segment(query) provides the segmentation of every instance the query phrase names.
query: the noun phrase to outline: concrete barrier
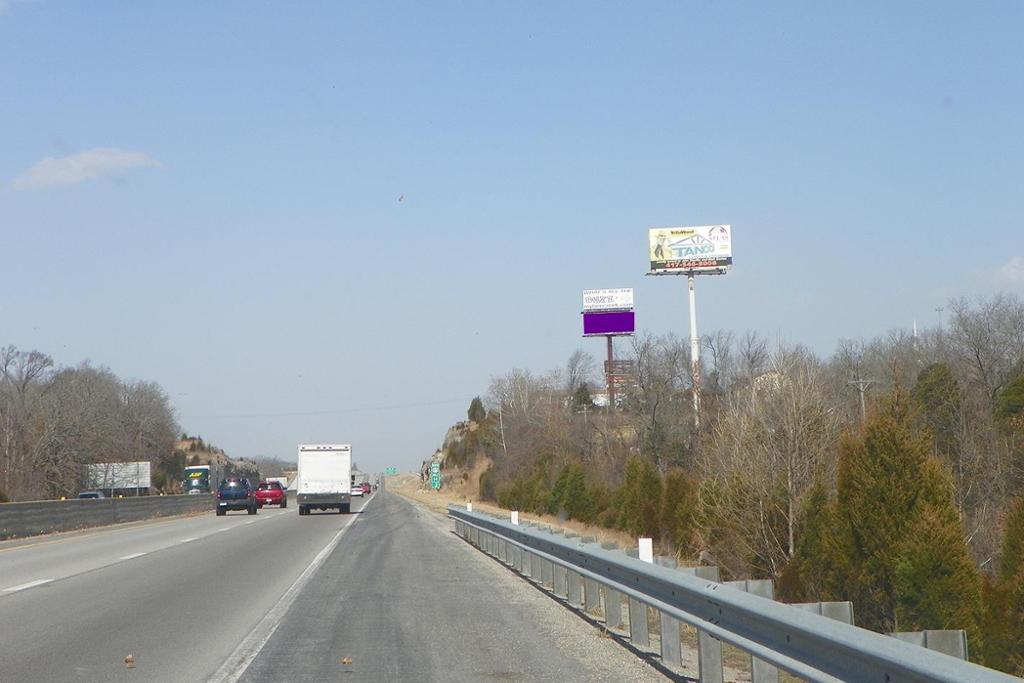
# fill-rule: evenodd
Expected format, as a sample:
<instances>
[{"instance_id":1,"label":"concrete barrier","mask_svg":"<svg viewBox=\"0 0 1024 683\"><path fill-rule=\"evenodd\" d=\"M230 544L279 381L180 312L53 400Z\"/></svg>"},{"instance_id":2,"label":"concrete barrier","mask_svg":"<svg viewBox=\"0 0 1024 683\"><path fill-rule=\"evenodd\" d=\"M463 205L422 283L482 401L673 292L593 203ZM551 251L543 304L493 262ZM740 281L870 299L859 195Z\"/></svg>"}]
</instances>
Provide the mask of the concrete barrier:
<instances>
[{"instance_id":1,"label":"concrete barrier","mask_svg":"<svg viewBox=\"0 0 1024 683\"><path fill-rule=\"evenodd\" d=\"M214 510L214 497L210 494L197 495L147 496L123 498L86 499L22 502L0 504L0 540L135 521L157 517L177 515Z\"/></svg>"}]
</instances>

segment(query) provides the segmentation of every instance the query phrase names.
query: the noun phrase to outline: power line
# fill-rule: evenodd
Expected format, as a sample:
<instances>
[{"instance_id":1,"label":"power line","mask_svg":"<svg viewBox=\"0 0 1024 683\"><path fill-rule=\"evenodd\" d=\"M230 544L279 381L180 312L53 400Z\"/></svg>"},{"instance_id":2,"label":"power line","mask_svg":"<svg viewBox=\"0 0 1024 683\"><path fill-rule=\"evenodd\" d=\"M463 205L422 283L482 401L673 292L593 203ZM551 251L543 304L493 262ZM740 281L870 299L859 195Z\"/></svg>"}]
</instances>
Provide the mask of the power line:
<instances>
[{"instance_id":1,"label":"power line","mask_svg":"<svg viewBox=\"0 0 1024 683\"><path fill-rule=\"evenodd\" d=\"M402 404L394 404L353 407L319 411L306 411L271 413L246 413L199 415L182 416L182 419L245 419L320 416L365 412L417 408L444 405L469 401L473 398L460 397L448 399Z\"/></svg>"}]
</instances>

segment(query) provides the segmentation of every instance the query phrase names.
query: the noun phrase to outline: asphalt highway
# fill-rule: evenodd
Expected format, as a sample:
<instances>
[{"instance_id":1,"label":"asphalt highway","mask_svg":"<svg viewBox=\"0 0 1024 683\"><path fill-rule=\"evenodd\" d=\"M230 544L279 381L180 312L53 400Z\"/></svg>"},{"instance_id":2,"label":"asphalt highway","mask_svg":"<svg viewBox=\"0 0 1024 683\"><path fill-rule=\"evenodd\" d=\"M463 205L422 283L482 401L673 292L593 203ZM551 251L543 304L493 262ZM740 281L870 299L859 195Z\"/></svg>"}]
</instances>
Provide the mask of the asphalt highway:
<instances>
[{"instance_id":1,"label":"asphalt highway","mask_svg":"<svg viewBox=\"0 0 1024 683\"><path fill-rule=\"evenodd\" d=\"M383 491L354 505L352 514L315 513L301 518L295 506L282 510L265 508L253 517L242 512L168 519L0 543L0 683L32 681L261 681L348 680L352 681L601 680L659 680L655 671L531 586L451 534L447 520Z\"/></svg>"}]
</instances>

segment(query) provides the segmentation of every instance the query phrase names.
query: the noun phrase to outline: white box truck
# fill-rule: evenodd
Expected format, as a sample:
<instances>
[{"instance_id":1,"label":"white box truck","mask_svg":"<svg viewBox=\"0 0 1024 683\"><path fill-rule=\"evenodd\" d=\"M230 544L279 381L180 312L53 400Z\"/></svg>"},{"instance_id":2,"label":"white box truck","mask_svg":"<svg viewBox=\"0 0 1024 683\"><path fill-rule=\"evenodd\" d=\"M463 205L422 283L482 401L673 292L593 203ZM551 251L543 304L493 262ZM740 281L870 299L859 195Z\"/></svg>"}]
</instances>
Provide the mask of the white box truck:
<instances>
[{"instance_id":1,"label":"white box truck","mask_svg":"<svg viewBox=\"0 0 1024 683\"><path fill-rule=\"evenodd\" d=\"M352 466L351 446L342 444L304 444L298 446L297 467L297 502L300 515L308 515L311 509L325 510L336 507L340 513L350 513L350 481Z\"/></svg>"}]
</instances>

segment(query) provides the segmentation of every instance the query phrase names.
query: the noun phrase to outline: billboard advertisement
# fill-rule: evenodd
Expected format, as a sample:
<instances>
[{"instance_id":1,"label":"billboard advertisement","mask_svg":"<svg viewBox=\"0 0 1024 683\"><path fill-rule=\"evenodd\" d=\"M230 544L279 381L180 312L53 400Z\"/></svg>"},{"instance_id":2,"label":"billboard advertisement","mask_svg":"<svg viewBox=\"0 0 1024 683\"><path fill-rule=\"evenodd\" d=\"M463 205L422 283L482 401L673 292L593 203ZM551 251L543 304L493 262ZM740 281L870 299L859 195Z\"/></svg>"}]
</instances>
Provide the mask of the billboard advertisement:
<instances>
[{"instance_id":1,"label":"billboard advertisement","mask_svg":"<svg viewBox=\"0 0 1024 683\"><path fill-rule=\"evenodd\" d=\"M620 288L618 289L595 289L583 291L583 311L612 310L631 310L634 306L633 288Z\"/></svg>"},{"instance_id":2,"label":"billboard advertisement","mask_svg":"<svg viewBox=\"0 0 1024 683\"><path fill-rule=\"evenodd\" d=\"M709 225L683 227L653 228L649 230L649 256L651 273L659 273L718 272L732 267L731 235L731 225Z\"/></svg>"},{"instance_id":3,"label":"billboard advertisement","mask_svg":"<svg viewBox=\"0 0 1024 683\"><path fill-rule=\"evenodd\" d=\"M91 464L87 466L88 488L109 489L134 489L150 487L150 462L146 461Z\"/></svg>"},{"instance_id":4,"label":"billboard advertisement","mask_svg":"<svg viewBox=\"0 0 1024 683\"><path fill-rule=\"evenodd\" d=\"M635 315L633 311L595 311L595 312L583 312L584 336L599 335L616 335L633 334L635 330Z\"/></svg>"}]
</instances>

